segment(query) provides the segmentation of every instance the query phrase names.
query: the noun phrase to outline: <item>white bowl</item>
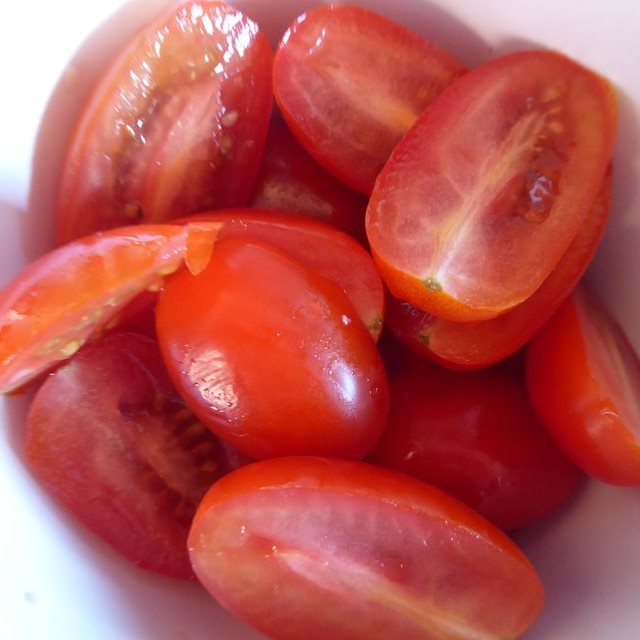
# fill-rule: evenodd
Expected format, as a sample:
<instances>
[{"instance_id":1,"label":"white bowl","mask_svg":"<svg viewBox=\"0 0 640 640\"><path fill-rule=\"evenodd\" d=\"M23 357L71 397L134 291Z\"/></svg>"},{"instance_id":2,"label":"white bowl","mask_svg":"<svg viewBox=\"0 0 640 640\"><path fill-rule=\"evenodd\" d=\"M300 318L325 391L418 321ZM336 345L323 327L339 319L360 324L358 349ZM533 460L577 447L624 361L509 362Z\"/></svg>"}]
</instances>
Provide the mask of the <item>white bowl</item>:
<instances>
[{"instance_id":1,"label":"white bowl","mask_svg":"<svg viewBox=\"0 0 640 640\"><path fill-rule=\"evenodd\" d=\"M166 579L135 569L59 510L28 474L21 459L25 397L0 400L0 518L0 638L8 640L190 640L247 640L261 637L218 607L197 585ZM167 1L143 0L126 5L122 0L103 0L99 3L73 0L5 2L0 20L1 115L0 124L0 286L50 245L52 204L64 142L79 107L97 73L132 33ZM633 0L521 0L512 3L501 0L359 0L359 4L375 9L424 34L472 65L501 53L531 47L557 48L609 77L619 87L620 131L615 160L614 210L606 236L589 277L640 350L640 303L635 278L640 277L640 80L637 63L640 58L640 4ZM548 597L543 615L526 636L530 640L637 640L640 636L640 490L612 488L592 481L562 513L517 537L540 572ZM262 24L273 42L309 2L304 0L235 0L236 4Z\"/></svg>"}]
</instances>

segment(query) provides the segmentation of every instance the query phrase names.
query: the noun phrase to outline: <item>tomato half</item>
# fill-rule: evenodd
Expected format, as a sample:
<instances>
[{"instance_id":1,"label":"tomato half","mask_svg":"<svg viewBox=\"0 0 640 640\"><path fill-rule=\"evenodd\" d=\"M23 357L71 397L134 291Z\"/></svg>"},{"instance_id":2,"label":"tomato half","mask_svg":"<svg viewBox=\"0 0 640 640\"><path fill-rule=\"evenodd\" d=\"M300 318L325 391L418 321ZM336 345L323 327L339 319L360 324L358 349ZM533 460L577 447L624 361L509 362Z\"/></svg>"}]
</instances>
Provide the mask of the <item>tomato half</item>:
<instances>
[{"instance_id":1,"label":"tomato half","mask_svg":"<svg viewBox=\"0 0 640 640\"><path fill-rule=\"evenodd\" d=\"M267 243L282 250L295 260L338 284L350 300L374 339L378 340L382 330L385 296L384 286L370 255L361 245L344 233L324 223L281 212L249 209L207 212L186 218L180 221L223 223L218 238L242 237Z\"/></svg>"},{"instance_id":2,"label":"tomato half","mask_svg":"<svg viewBox=\"0 0 640 640\"><path fill-rule=\"evenodd\" d=\"M277 121L272 123L269 131L261 164L251 201L251 207L266 208L297 213L313 219L321 220L344 231L360 241L365 239L364 222L367 200L361 195L348 188L328 173L303 150L283 123Z\"/></svg>"},{"instance_id":3,"label":"tomato half","mask_svg":"<svg viewBox=\"0 0 640 640\"><path fill-rule=\"evenodd\" d=\"M640 485L640 363L622 330L594 297L580 288L564 304L531 343L527 356L527 379L531 400L543 423L571 459L587 473L602 481L619 485Z\"/></svg>"},{"instance_id":4,"label":"tomato half","mask_svg":"<svg viewBox=\"0 0 640 640\"><path fill-rule=\"evenodd\" d=\"M208 267L196 277L185 270L168 279L159 299L157 310L158 336L167 367L179 391L199 418L224 440L252 459L299 453L358 458L370 452L379 437L388 413L388 386L384 367L375 345L351 303L337 285L269 245L252 240L230 238L219 240Z\"/></svg>"},{"instance_id":5,"label":"tomato half","mask_svg":"<svg viewBox=\"0 0 640 640\"><path fill-rule=\"evenodd\" d=\"M367 210L366 227L372 251L382 275L394 296L443 319L458 321L482 320L500 315L530 297L554 269L584 223L604 177L613 147L616 120L613 90L605 80L567 58L551 51L531 51L508 55L489 62L461 77L434 101L394 151L378 179Z\"/></svg>"},{"instance_id":6,"label":"tomato half","mask_svg":"<svg viewBox=\"0 0 640 640\"><path fill-rule=\"evenodd\" d=\"M71 136L60 187L57 220L57 238L62 243L98 230L141 222L162 222L173 217L209 208L245 205L250 196L268 127L272 103L271 80L271 49L256 24L225 3L202 0L175 6L138 34L116 59L96 87Z\"/></svg>"},{"instance_id":7,"label":"tomato half","mask_svg":"<svg viewBox=\"0 0 640 640\"><path fill-rule=\"evenodd\" d=\"M203 584L223 605L275 640L388 640L393 637L411 640L490 638L515 638L524 631L540 611L544 592L534 570L516 545L495 527L451 497L407 476L362 463L316 458L285 458L249 465L225 477L213 486L199 506L189 537L189 548L194 570Z\"/></svg>"},{"instance_id":8,"label":"tomato half","mask_svg":"<svg viewBox=\"0 0 640 640\"><path fill-rule=\"evenodd\" d=\"M30 264L0 292L0 393L6 393L23 385L40 373L74 354L89 337L105 326L118 312L140 293L149 288L157 288L163 277L179 268L184 260L196 273L208 261L219 225L204 222L185 225L140 225L115 229L86 237L59 248Z\"/></svg>"},{"instance_id":9,"label":"tomato half","mask_svg":"<svg viewBox=\"0 0 640 640\"><path fill-rule=\"evenodd\" d=\"M432 368L399 375L391 380L390 416L381 439L370 458L374 463L406 473L440 488L458 498L503 529L509 531L531 524L558 508L575 492L582 475L559 450L538 419L528 399L524 381L507 371L493 370L471 373L453 373Z\"/></svg>"},{"instance_id":10,"label":"tomato half","mask_svg":"<svg viewBox=\"0 0 640 640\"><path fill-rule=\"evenodd\" d=\"M273 72L274 95L285 120L300 143L325 168L353 189L370 195L376 177L395 145L436 95L466 69L448 54L422 37L377 14L362 8L344 5L329 5L312 9L298 17L285 34L276 53Z\"/></svg>"},{"instance_id":11,"label":"tomato half","mask_svg":"<svg viewBox=\"0 0 640 640\"><path fill-rule=\"evenodd\" d=\"M412 349L432 360L454 369L475 369L496 363L508 357L526 344L539 330L574 289L591 261L601 239L609 213L611 196L611 171L606 177L596 200L578 233L558 264L540 287L526 300L511 310L495 318L483 321L463 323L445 320L419 310L408 303L389 297L385 317L386 322L395 335Z\"/></svg>"},{"instance_id":12,"label":"tomato half","mask_svg":"<svg viewBox=\"0 0 640 640\"><path fill-rule=\"evenodd\" d=\"M170 383L156 343L151 339L133 334L117 334L89 344L46 380L35 396L29 412L26 454L29 466L48 492L93 532L141 567L182 578L193 578L187 554L186 542L188 530L197 505L213 481L234 467L216 437L193 417Z\"/></svg>"}]
</instances>

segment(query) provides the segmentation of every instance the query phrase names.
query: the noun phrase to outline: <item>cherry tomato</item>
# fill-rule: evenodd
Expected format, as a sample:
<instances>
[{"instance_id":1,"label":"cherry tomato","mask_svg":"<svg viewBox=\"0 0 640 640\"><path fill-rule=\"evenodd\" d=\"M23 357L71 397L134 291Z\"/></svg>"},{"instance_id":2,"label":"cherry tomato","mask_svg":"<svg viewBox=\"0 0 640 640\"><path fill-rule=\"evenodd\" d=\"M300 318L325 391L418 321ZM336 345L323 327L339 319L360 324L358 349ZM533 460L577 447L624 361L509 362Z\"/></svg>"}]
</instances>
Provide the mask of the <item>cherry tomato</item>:
<instances>
[{"instance_id":1,"label":"cherry tomato","mask_svg":"<svg viewBox=\"0 0 640 640\"><path fill-rule=\"evenodd\" d=\"M364 222L367 200L361 195L349 189L325 171L302 149L284 124L276 121L271 126L267 139L261 165L251 201L251 206L286 211L299 214L328 223L344 231L360 241L365 239Z\"/></svg>"},{"instance_id":2,"label":"cherry tomato","mask_svg":"<svg viewBox=\"0 0 640 640\"><path fill-rule=\"evenodd\" d=\"M106 325L119 311L141 292L158 286L164 276L176 270L184 261L197 273L208 260L219 225L211 223L194 223L187 225L141 225L116 229L86 237L59 248L27 266L19 275L0 292L0 392L5 393L18 388L55 364L72 356L87 339Z\"/></svg>"},{"instance_id":3,"label":"cherry tomato","mask_svg":"<svg viewBox=\"0 0 640 640\"><path fill-rule=\"evenodd\" d=\"M222 222L219 238L240 237L262 241L282 250L295 260L335 282L346 294L376 342L382 330L385 295L384 286L369 253L352 238L324 223L281 212L250 209L239 209L226 211L213 211L185 218L181 222Z\"/></svg>"},{"instance_id":4,"label":"cherry tomato","mask_svg":"<svg viewBox=\"0 0 640 640\"><path fill-rule=\"evenodd\" d=\"M588 474L602 481L619 485L640 485L640 402L638 394L640 387L640 363L622 330L593 296L580 288L556 313L529 346L527 361L527 379L531 400L543 423L571 459Z\"/></svg>"},{"instance_id":5,"label":"cherry tomato","mask_svg":"<svg viewBox=\"0 0 640 640\"><path fill-rule=\"evenodd\" d=\"M174 390L167 376L156 343L147 337L130 334L117 334L89 344L47 379L37 393L29 410L26 455L29 466L51 495L93 532L141 567L182 578L193 578L186 549L187 532L196 506L213 481L234 467L216 437L194 418Z\"/></svg>"},{"instance_id":6,"label":"cherry tomato","mask_svg":"<svg viewBox=\"0 0 640 640\"><path fill-rule=\"evenodd\" d=\"M196 277L184 270L167 281L157 307L157 331L163 355L175 384L196 415L220 437L251 458L296 454L361 457L372 449L380 435L388 412L388 388L384 367L373 341L344 293L335 284L267 244L236 238L219 240L208 267Z\"/></svg>"},{"instance_id":7,"label":"cherry tomato","mask_svg":"<svg viewBox=\"0 0 640 640\"><path fill-rule=\"evenodd\" d=\"M89 100L70 139L60 189L56 233L61 243L99 230L139 222L158 222L208 208L244 205L250 196L268 127L272 103L270 46L256 25L236 9L221 2L202 0L175 6L138 34L108 69Z\"/></svg>"},{"instance_id":8,"label":"cherry tomato","mask_svg":"<svg viewBox=\"0 0 640 640\"><path fill-rule=\"evenodd\" d=\"M323 166L350 187L365 194L370 194L376 177L393 148L433 98L466 69L457 60L422 37L377 14L362 8L343 5L329 5L309 10L297 19L285 34L276 53L273 72L274 94L285 120L300 143Z\"/></svg>"},{"instance_id":9,"label":"cherry tomato","mask_svg":"<svg viewBox=\"0 0 640 640\"><path fill-rule=\"evenodd\" d=\"M449 496L410 477L363 463L309 457L276 459L250 465L226 476L213 486L199 506L188 540L194 570L205 587L226 607L275 640L348 640L514 638L521 635L540 611L543 597L542 587L533 568L515 544L494 526Z\"/></svg>"},{"instance_id":10,"label":"cherry tomato","mask_svg":"<svg viewBox=\"0 0 640 640\"><path fill-rule=\"evenodd\" d=\"M616 115L612 89L605 80L559 54L548 51L530 51L510 55L490 61L461 77L435 100L395 150L378 179L367 210L366 227L372 251L382 275L394 296L438 317L455 321L476 321L498 316L530 297L554 269L584 223L604 177L613 147Z\"/></svg>"},{"instance_id":11,"label":"cherry tomato","mask_svg":"<svg viewBox=\"0 0 640 640\"><path fill-rule=\"evenodd\" d=\"M527 343L553 314L575 287L591 261L602 236L609 213L611 196L611 172L606 177L596 200L578 233L558 264L537 291L529 298L511 310L496 318L472 323L463 323L444 320L417 309L408 303L389 297L385 319L396 336L415 351L445 366L456 369L475 369L496 363L511 355Z\"/></svg>"},{"instance_id":12,"label":"cherry tomato","mask_svg":"<svg viewBox=\"0 0 640 640\"><path fill-rule=\"evenodd\" d=\"M540 423L528 399L524 381L505 371L493 370L471 373L454 373L433 368L399 375L391 380L390 416L382 437L370 458L374 463L406 473L440 488L458 498L503 529L513 530L535 522L560 506L575 492L582 474L565 458Z\"/></svg>"}]
</instances>

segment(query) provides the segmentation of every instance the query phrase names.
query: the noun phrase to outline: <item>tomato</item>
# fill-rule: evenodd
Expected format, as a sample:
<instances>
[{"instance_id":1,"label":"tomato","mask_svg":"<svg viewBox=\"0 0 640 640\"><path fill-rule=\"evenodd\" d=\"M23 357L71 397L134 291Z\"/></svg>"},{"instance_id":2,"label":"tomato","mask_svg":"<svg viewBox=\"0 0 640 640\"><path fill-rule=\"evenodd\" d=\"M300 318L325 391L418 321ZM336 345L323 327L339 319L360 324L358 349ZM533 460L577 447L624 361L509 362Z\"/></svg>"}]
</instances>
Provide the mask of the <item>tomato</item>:
<instances>
[{"instance_id":1,"label":"tomato","mask_svg":"<svg viewBox=\"0 0 640 640\"><path fill-rule=\"evenodd\" d=\"M226 607L275 640L349 640L511 638L521 635L539 612L543 598L542 587L533 568L513 542L492 525L451 497L412 478L363 463L315 458L286 458L255 463L226 476L210 489L198 509L189 537L189 548L194 570L205 587Z\"/></svg>"},{"instance_id":2,"label":"tomato","mask_svg":"<svg viewBox=\"0 0 640 640\"><path fill-rule=\"evenodd\" d=\"M541 286L526 300L511 310L496 318L472 323L463 323L445 320L419 310L409 304L389 297L385 321L397 337L417 352L448 367L458 369L473 369L491 365L508 357L526 344L553 314L575 287L589 264L601 239L609 213L611 196L611 174L609 171L589 214L563 257Z\"/></svg>"},{"instance_id":3,"label":"tomato","mask_svg":"<svg viewBox=\"0 0 640 640\"><path fill-rule=\"evenodd\" d=\"M613 91L605 80L557 53L546 50L515 53L483 64L451 84L432 104L396 148L377 181L367 210L366 227L371 249L382 276L394 296L440 318L456 321L476 321L498 316L529 298L551 273L583 225L605 175L614 142L616 116Z\"/></svg>"},{"instance_id":4,"label":"tomato","mask_svg":"<svg viewBox=\"0 0 640 640\"><path fill-rule=\"evenodd\" d=\"M350 237L326 224L281 212L250 209L239 209L226 211L212 211L185 218L181 222L222 222L219 238L243 237L265 242L284 251L295 260L335 282L345 292L374 339L378 340L382 330L385 296L384 286L369 253Z\"/></svg>"},{"instance_id":5,"label":"tomato","mask_svg":"<svg viewBox=\"0 0 640 640\"><path fill-rule=\"evenodd\" d=\"M273 70L274 96L285 120L300 143L320 164L350 187L365 194L370 194L376 177L393 148L435 96L466 69L448 54L422 37L377 14L362 8L343 5L331 5L312 9L300 16L285 34L276 53Z\"/></svg>"},{"instance_id":6,"label":"tomato","mask_svg":"<svg viewBox=\"0 0 640 640\"><path fill-rule=\"evenodd\" d=\"M535 522L560 506L574 493L582 476L558 449L539 421L528 399L523 380L506 371L488 370L472 373L453 373L434 368L402 374L391 380L390 416L382 437L370 458L374 463L406 473L440 488L461 500L503 529L513 530Z\"/></svg>"},{"instance_id":7,"label":"tomato","mask_svg":"<svg viewBox=\"0 0 640 640\"><path fill-rule=\"evenodd\" d=\"M270 46L256 25L236 9L221 2L202 0L175 6L138 34L118 57L95 88L70 139L60 187L57 220L57 239L62 243L98 230L140 222L161 222L173 217L209 208L245 205L250 196L268 127L272 103Z\"/></svg>"},{"instance_id":8,"label":"tomato","mask_svg":"<svg viewBox=\"0 0 640 640\"><path fill-rule=\"evenodd\" d=\"M588 474L604 482L619 485L640 485L640 401L638 397L640 386L640 363L624 333L594 297L580 288L556 313L529 346L527 361L527 380L531 400L542 421L571 459Z\"/></svg>"},{"instance_id":9,"label":"tomato","mask_svg":"<svg viewBox=\"0 0 640 640\"><path fill-rule=\"evenodd\" d=\"M325 171L302 149L284 124L276 121L272 124L268 134L263 157L251 201L251 206L286 211L299 214L331 224L360 240L364 240L364 218L367 202L363 196L349 189Z\"/></svg>"},{"instance_id":10,"label":"tomato","mask_svg":"<svg viewBox=\"0 0 640 640\"><path fill-rule=\"evenodd\" d=\"M93 532L139 566L176 577L193 578L186 549L187 532L196 506L213 481L232 468L225 451L213 434L195 419L176 393L167 376L156 343L147 337L131 334L117 334L89 344L47 379L37 393L29 410L26 455L28 464L47 491Z\"/></svg>"},{"instance_id":11,"label":"tomato","mask_svg":"<svg viewBox=\"0 0 640 640\"><path fill-rule=\"evenodd\" d=\"M373 448L382 430L388 411L388 387L383 364L375 345L350 302L337 285L269 245L240 238L220 239L207 268L196 277L184 270L168 280L158 300L157 329L161 349L174 383L196 415L224 440L251 458L296 454L361 457Z\"/></svg>"},{"instance_id":12,"label":"tomato","mask_svg":"<svg viewBox=\"0 0 640 640\"><path fill-rule=\"evenodd\" d=\"M149 288L157 288L163 277L177 269L184 261L197 273L208 260L219 225L201 222L187 225L141 225L116 229L86 237L59 248L30 264L0 292L0 394L16 389L55 364L72 356L87 339L109 323L112 318L138 294Z\"/></svg>"}]
</instances>

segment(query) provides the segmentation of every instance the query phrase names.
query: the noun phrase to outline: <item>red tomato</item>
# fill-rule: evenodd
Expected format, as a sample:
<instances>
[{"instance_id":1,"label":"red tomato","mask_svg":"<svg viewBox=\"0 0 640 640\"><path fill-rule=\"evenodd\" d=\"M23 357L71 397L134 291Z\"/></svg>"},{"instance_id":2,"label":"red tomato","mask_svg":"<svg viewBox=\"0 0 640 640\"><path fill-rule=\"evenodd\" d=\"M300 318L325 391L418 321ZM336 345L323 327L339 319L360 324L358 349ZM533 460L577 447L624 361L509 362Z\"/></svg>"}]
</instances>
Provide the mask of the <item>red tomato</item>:
<instances>
[{"instance_id":1,"label":"red tomato","mask_svg":"<svg viewBox=\"0 0 640 640\"><path fill-rule=\"evenodd\" d=\"M184 260L196 273L208 260L219 226L212 223L195 223L182 226L170 225L143 225L121 228L95 234L59 248L27 266L19 275L0 292L0 393L6 393L23 385L43 371L74 354L87 339L102 328L137 295L150 287L157 287L162 277L176 270Z\"/></svg>"},{"instance_id":2,"label":"red tomato","mask_svg":"<svg viewBox=\"0 0 640 640\"><path fill-rule=\"evenodd\" d=\"M285 125L275 121L271 126L267 139L261 165L251 201L251 206L286 211L299 214L331 224L360 240L365 240L364 222L367 200L361 195L349 189L325 171L299 146Z\"/></svg>"},{"instance_id":3,"label":"red tomato","mask_svg":"<svg viewBox=\"0 0 640 640\"><path fill-rule=\"evenodd\" d=\"M286 254L266 244L232 237L218 242L208 267L196 278L184 270L168 280L158 302L157 329L163 355L177 388L198 417L223 439L251 458L297 454L362 457L372 449L381 433L388 412L388 392L386 376L378 351L347 297L333 282L289 258Z\"/></svg>"},{"instance_id":4,"label":"red tomato","mask_svg":"<svg viewBox=\"0 0 640 640\"><path fill-rule=\"evenodd\" d=\"M640 363L622 330L593 297L584 290L578 290L556 313L529 346L527 361L527 379L531 400L542 421L571 459L588 474L602 481L619 485L640 485L640 402L638 394L640 387Z\"/></svg>"},{"instance_id":5,"label":"red tomato","mask_svg":"<svg viewBox=\"0 0 640 640\"><path fill-rule=\"evenodd\" d=\"M346 184L363 193L370 194L376 177L393 148L433 98L466 69L458 61L422 37L371 11L353 6L329 5L310 10L298 18L284 35L274 60L274 93L285 120L300 143L323 166Z\"/></svg>"},{"instance_id":6,"label":"red tomato","mask_svg":"<svg viewBox=\"0 0 640 640\"><path fill-rule=\"evenodd\" d=\"M386 315L388 325L398 338L417 352L448 367L456 369L473 369L490 365L506 358L522 347L533 337L573 290L589 264L601 239L609 213L611 194L611 172L606 177L596 200L578 233L558 264L537 291L515 308L496 318L472 323L463 323L444 320L417 309L408 303L389 297Z\"/></svg>"},{"instance_id":7,"label":"red tomato","mask_svg":"<svg viewBox=\"0 0 640 640\"><path fill-rule=\"evenodd\" d=\"M226 452L210 431L197 421L177 395L169 381L156 343L149 338L132 334L118 334L90 344L48 378L35 396L28 415L27 460L34 473L51 494L93 532L141 567L182 578L193 578L186 549L187 534L196 506L213 481L231 469Z\"/></svg>"},{"instance_id":8,"label":"red tomato","mask_svg":"<svg viewBox=\"0 0 640 640\"><path fill-rule=\"evenodd\" d=\"M540 423L530 404L523 381L507 371L491 370L467 374L448 372L434 368L399 375L391 380L390 416L382 437L370 459L377 464L403 472L434 485L458 498L503 529L512 530L525 526L547 515L566 501L576 490L581 474L561 453Z\"/></svg>"},{"instance_id":9,"label":"red tomato","mask_svg":"<svg viewBox=\"0 0 640 640\"><path fill-rule=\"evenodd\" d=\"M382 330L385 295L384 286L369 253L350 237L326 224L286 213L248 209L206 212L181 220L195 222L210 221L223 223L219 238L240 237L262 241L282 250L295 260L335 282L346 294L362 319L373 338L377 341Z\"/></svg>"},{"instance_id":10,"label":"red tomato","mask_svg":"<svg viewBox=\"0 0 640 640\"><path fill-rule=\"evenodd\" d=\"M213 486L199 506L188 540L194 571L207 589L226 607L275 640L348 640L514 638L524 632L540 611L544 592L535 571L515 544L495 527L451 497L412 478L363 463L316 458L283 458L250 465L226 476Z\"/></svg>"},{"instance_id":11,"label":"red tomato","mask_svg":"<svg viewBox=\"0 0 640 640\"><path fill-rule=\"evenodd\" d=\"M99 230L139 222L159 222L202 209L243 205L248 201L258 167L271 113L271 49L256 24L225 3L202 0L174 7L138 34L114 62L95 89L73 132L65 161L58 204L57 235L61 243Z\"/></svg>"},{"instance_id":12,"label":"red tomato","mask_svg":"<svg viewBox=\"0 0 640 640\"><path fill-rule=\"evenodd\" d=\"M394 296L443 319L458 321L484 320L502 314L530 297L554 269L583 225L602 182L613 147L616 117L613 91L606 81L570 60L549 50L516 53L488 62L460 78L434 101L394 151L379 177L367 211L366 226L371 248L383 277Z\"/></svg>"}]
</instances>

